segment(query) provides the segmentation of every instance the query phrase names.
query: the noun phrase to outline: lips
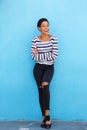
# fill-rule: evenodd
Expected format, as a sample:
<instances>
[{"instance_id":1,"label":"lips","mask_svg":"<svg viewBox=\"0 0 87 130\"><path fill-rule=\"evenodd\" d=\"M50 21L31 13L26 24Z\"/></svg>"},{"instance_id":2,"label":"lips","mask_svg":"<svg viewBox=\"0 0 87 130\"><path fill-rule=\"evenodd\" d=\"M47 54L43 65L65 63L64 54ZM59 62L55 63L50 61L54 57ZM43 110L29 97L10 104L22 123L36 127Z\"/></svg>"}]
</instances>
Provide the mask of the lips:
<instances>
[{"instance_id":1,"label":"lips","mask_svg":"<svg viewBox=\"0 0 87 130\"><path fill-rule=\"evenodd\" d=\"M48 30L44 31L47 32L48 32Z\"/></svg>"}]
</instances>

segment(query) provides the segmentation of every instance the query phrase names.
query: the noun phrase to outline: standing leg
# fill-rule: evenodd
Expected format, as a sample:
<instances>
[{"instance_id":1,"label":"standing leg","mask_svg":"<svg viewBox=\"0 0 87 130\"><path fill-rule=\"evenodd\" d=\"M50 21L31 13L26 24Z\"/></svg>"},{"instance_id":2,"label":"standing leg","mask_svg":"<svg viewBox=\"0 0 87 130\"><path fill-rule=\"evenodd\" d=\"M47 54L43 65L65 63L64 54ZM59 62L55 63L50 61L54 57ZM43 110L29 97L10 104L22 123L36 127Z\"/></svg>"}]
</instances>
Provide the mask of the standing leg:
<instances>
[{"instance_id":1,"label":"standing leg","mask_svg":"<svg viewBox=\"0 0 87 130\"><path fill-rule=\"evenodd\" d=\"M44 89L42 88L38 88L39 94L39 101L42 114L43 118L45 114L45 108L44 95Z\"/></svg>"}]
</instances>

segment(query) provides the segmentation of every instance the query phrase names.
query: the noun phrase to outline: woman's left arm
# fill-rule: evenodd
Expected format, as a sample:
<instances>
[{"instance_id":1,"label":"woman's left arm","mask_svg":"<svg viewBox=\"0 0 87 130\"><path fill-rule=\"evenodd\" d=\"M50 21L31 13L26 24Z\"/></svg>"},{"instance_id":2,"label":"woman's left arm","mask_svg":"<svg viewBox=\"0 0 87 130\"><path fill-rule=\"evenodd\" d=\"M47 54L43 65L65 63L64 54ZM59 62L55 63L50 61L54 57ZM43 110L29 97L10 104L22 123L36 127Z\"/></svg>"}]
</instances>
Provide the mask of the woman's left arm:
<instances>
[{"instance_id":1,"label":"woman's left arm","mask_svg":"<svg viewBox=\"0 0 87 130\"><path fill-rule=\"evenodd\" d=\"M58 55L58 41L56 37L53 41L53 44L51 56L53 60L57 60L56 59Z\"/></svg>"},{"instance_id":2,"label":"woman's left arm","mask_svg":"<svg viewBox=\"0 0 87 130\"><path fill-rule=\"evenodd\" d=\"M52 45L53 43L51 52L49 52L49 54L47 58L47 60L51 60L55 61L58 55L58 41L56 37L52 40Z\"/></svg>"}]
</instances>

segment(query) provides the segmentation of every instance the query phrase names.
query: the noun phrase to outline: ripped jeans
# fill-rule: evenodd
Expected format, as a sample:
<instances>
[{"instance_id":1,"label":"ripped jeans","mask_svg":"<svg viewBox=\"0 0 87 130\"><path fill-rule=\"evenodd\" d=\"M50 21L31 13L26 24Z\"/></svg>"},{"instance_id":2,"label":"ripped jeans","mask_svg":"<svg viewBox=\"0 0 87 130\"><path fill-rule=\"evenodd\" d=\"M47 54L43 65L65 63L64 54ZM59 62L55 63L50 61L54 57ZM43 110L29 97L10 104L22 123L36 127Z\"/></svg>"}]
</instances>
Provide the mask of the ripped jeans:
<instances>
[{"instance_id":1,"label":"ripped jeans","mask_svg":"<svg viewBox=\"0 0 87 130\"><path fill-rule=\"evenodd\" d=\"M36 63L34 67L34 72L33 70L35 80L36 80L37 85L39 94L39 101L41 110L43 117L45 114L45 110L49 110L50 108L50 93L49 86L53 76L54 72L54 65L45 65L37 63Z\"/></svg>"}]
</instances>

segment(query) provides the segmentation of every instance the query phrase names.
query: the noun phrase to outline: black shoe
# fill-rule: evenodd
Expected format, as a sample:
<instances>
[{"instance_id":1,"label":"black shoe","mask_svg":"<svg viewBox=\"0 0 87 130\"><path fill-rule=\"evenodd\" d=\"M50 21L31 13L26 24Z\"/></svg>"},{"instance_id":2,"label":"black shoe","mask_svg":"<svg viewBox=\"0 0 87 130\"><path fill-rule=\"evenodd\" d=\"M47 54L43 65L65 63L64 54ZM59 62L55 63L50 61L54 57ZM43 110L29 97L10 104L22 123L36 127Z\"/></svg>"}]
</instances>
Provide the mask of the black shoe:
<instances>
[{"instance_id":1,"label":"black shoe","mask_svg":"<svg viewBox=\"0 0 87 130\"><path fill-rule=\"evenodd\" d=\"M48 115L49 116L45 116L45 118L42 123L41 126L42 127L48 129L52 128L51 127L51 122L50 124L46 124L46 121L50 121L50 116Z\"/></svg>"},{"instance_id":2,"label":"black shoe","mask_svg":"<svg viewBox=\"0 0 87 130\"><path fill-rule=\"evenodd\" d=\"M41 124L41 127L44 128L45 126L46 119L44 118Z\"/></svg>"},{"instance_id":3,"label":"black shoe","mask_svg":"<svg viewBox=\"0 0 87 130\"><path fill-rule=\"evenodd\" d=\"M49 129L51 128L51 124L45 124L44 128Z\"/></svg>"}]
</instances>

